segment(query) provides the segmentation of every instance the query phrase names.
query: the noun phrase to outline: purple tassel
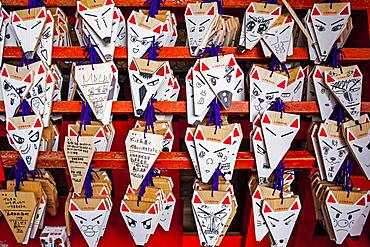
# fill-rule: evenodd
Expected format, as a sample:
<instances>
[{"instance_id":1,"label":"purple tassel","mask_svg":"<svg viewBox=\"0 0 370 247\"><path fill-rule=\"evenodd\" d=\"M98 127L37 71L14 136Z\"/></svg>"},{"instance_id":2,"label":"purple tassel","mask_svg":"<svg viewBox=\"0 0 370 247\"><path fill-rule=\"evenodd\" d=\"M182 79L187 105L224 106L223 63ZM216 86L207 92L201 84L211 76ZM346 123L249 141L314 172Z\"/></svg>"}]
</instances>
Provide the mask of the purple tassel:
<instances>
[{"instance_id":1,"label":"purple tassel","mask_svg":"<svg viewBox=\"0 0 370 247\"><path fill-rule=\"evenodd\" d=\"M276 99L275 97L275 101L273 101L268 109L268 110L273 111L281 112L281 118L284 111L285 112L288 107L283 101L281 98L277 97Z\"/></svg>"},{"instance_id":2,"label":"purple tassel","mask_svg":"<svg viewBox=\"0 0 370 247\"><path fill-rule=\"evenodd\" d=\"M218 180L220 176L224 179L225 179L223 172L220 169L220 167L217 167L213 175L212 176L212 183L211 187L212 191L212 197L213 195L213 191L218 191Z\"/></svg>"},{"instance_id":3,"label":"purple tassel","mask_svg":"<svg viewBox=\"0 0 370 247\"><path fill-rule=\"evenodd\" d=\"M147 185L148 186L154 186L153 179L155 177L161 176L160 175L160 170L156 168L151 168L148 173L145 177L140 187L138 195L138 199L137 204L139 204L139 202L145 193Z\"/></svg>"},{"instance_id":4,"label":"purple tassel","mask_svg":"<svg viewBox=\"0 0 370 247\"><path fill-rule=\"evenodd\" d=\"M86 130L86 125L91 125L92 117L92 111L89 105L86 101L82 101L82 106L80 116L80 124L77 139L78 140L80 135L81 135L82 130L82 126L84 126L84 130Z\"/></svg>"},{"instance_id":5,"label":"purple tassel","mask_svg":"<svg viewBox=\"0 0 370 247\"><path fill-rule=\"evenodd\" d=\"M203 0L202 3L208 3L217 2L218 10L218 12L220 15L224 13L223 6L223 0Z\"/></svg>"},{"instance_id":6,"label":"purple tassel","mask_svg":"<svg viewBox=\"0 0 370 247\"><path fill-rule=\"evenodd\" d=\"M344 109L338 102L334 107L333 111L329 118L329 119L337 122L338 128L340 125L344 120Z\"/></svg>"},{"instance_id":7,"label":"purple tassel","mask_svg":"<svg viewBox=\"0 0 370 247\"><path fill-rule=\"evenodd\" d=\"M20 107L22 111L22 119L24 122L24 116L27 116L31 114L31 108L27 100L22 100L20 104Z\"/></svg>"},{"instance_id":8,"label":"purple tassel","mask_svg":"<svg viewBox=\"0 0 370 247\"><path fill-rule=\"evenodd\" d=\"M331 59L330 63L331 67L336 68L341 68L342 66L342 61L345 57L345 53L344 52L341 48L337 47L337 46L336 42L333 46L331 53Z\"/></svg>"},{"instance_id":9,"label":"purple tassel","mask_svg":"<svg viewBox=\"0 0 370 247\"><path fill-rule=\"evenodd\" d=\"M33 58L31 59L27 59L24 53L25 52L22 52L22 56L17 66L17 70L18 72L18 67L27 66L36 62L40 61L40 59L37 54L38 53L35 53Z\"/></svg>"},{"instance_id":10,"label":"purple tassel","mask_svg":"<svg viewBox=\"0 0 370 247\"><path fill-rule=\"evenodd\" d=\"M81 65L89 58L90 63L93 64L97 64L102 62L96 50L97 48L97 46L92 44L90 35L89 37L88 35L88 41L86 46L85 47L85 53L87 53L84 59L77 64L80 65Z\"/></svg>"},{"instance_id":11,"label":"purple tassel","mask_svg":"<svg viewBox=\"0 0 370 247\"><path fill-rule=\"evenodd\" d=\"M159 43L159 42L154 40L154 36L151 45L145 53L145 54L143 55L148 54L148 66L150 61L150 60L155 61L157 61L157 58L159 55L158 51L160 50Z\"/></svg>"},{"instance_id":12,"label":"purple tassel","mask_svg":"<svg viewBox=\"0 0 370 247\"><path fill-rule=\"evenodd\" d=\"M222 121L220 113L220 105L218 102L218 100L216 96L213 101L211 103L209 107L210 107L209 114L207 122L207 126L208 125L212 124L215 125L215 131L216 133L218 126L220 129L222 125Z\"/></svg>"},{"instance_id":13,"label":"purple tassel","mask_svg":"<svg viewBox=\"0 0 370 247\"><path fill-rule=\"evenodd\" d=\"M155 95L152 95L150 99L144 112L143 116L146 122L146 124L144 130L144 137L150 127L154 135L154 122L156 122L157 118L156 120L155 111L154 102L157 102L157 100L155 97Z\"/></svg>"},{"instance_id":14,"label":"purple tassel","mask_svg":"<svg viewBox=\"0 0 370 247\"><path fill-rule=\"evenodd\" d=\"M275 180L273 186L273 190L274 188L273 194L274 194L276 190L280 190L280 194L281 202L283 202L284 180L285 167L284 164L281 160L278 165L274 171L275 173Z\"/></svg>"},{"instance_id":15,"label":"purple tassel","mask_svg":"<svg viewBox=\"0 0 370 247\"><path fill-rule=\"evenodd\" d=\"M224 51L222 49L221 44L217 45L216 46L213 42L210 47L208 47L204 48L200 54L199 53L198 57L203 58L208 56L209 57L213 57L217 56L217 62L218 60L218 55L220 52L223 56L224 55Z\"/></svg>"},{"instance_id":16,"label":"purple tassel","mask_svg":"<svg viewBox=\"0 0 370 247\"><path fill-rule=\"evenodd\" d=\"M340 168L333 182L334 183L339 186L343 186L343 189L349 193L352 189L353 187L353 183L351 177L351 173L352 173L354 168L352 158L349 156L348 156Z\"/></svg>"},{"instance_id":17,"label":"purple tassel","mask_svg":"<svg viewBox=\"0 0 370 247\"><path fill-rule=\"evenodd\" d=\"M93 192L91 183L93 182L93 178L92 173L94 172L92 168L90 166L89 168L84 182L85 194L85 199L90 198L93 196ZM95 163L96 162L92 161L91 164Z\"/></svg>"},{"instance_id":18,"label":"purple tassel","mask_svg":"<svg viewBox=\"0 0 370 247\"><path fill-rule=\"evenodd\" d=\"M44 7L45 5L44 0L28 0L28 7L31 8Z\"/></svg>"},{"instance_id":19,"label":"purple tassel","mask_svg":"<svg viewBox=\"0 0 370 247\"><path fill-rule=\"evenodd\" d=\"M269 4L276 4L279 2L276 0L266 0L266 3Z\"/></svg>"},{"instance_id":20,"label":"purple tassel","mask_svg":"<svg viewBox=\"0 0 370 247\"><path fill-rule=\"evenodd\" d=\"M159 10L161 9L161 5L163 5L164 0L146 0L144 3L144 5L150 5L149 9L148 16L152 17L156 17L154 16L157 15Z\"/></svg>"},{"instance_id":21,"label":"purple tassel","mask_svg":"<svg viewBox=\"0 0 370 247\"><path fill-rule=\"evenodd\" d=\"M12 167L8 175L8 179L10 179L13 173L16 181L15 190L15 194L20 188L20 184L24 181L28 181L27 174L30 174L33 180L34 178L35 180L35 175L30 171L23 160L23 159L18 157L17 160L17 161Z\"/></svg>"},{"instance_id":22,"label":"purple tassel","mask_svg":"<svg viewBox=\"0 0 370 247\"><path fill-rule=\"evenodd\" d=\"M287 73L289 79L290 77L290 75L288 70L285 64L280 62L276 56L274 55L272 55L271 61L268 66L271 71L271 75L269 76L272 76L273 72L276 71L285 71L285 73Z\"/></svg>"}]
</instances>

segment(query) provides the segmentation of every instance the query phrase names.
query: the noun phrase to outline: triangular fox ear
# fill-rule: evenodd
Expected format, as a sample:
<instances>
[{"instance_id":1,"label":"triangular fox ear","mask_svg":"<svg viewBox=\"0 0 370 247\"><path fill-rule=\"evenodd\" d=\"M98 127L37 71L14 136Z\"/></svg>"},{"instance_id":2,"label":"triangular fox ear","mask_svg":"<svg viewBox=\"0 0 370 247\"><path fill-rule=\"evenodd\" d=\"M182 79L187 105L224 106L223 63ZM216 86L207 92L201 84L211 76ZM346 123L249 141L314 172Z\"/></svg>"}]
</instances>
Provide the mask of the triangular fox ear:
<instances>
[{"instance_id":1,"label":"triangular fox ear","mask_svg":"<svg viewBox=\"0 0 370 247\"><path fill-rule=\"evenodd\" d=\"M121 212L131 212L131 211L127 205L126 204L124 200L122 200L121 203L121 209L120 207Z\"/></svg>"},{"instance_id":2,"label":"triangular fox ear","mask_svg":"<svg viewBox=\"0 0 370 247\"><path fill-rule=\"evenodd\" d=\"M154 202L149 208L146 213L149 214L157 214L156 206Z\"/></svg>"},{"instance_id":3,"label":"triangular fox ear","mask_svg":"<svg viewBox=\"0 0 370 247\"><path fill-rule=\"evenodd\" d=\"M262 122L266 124L271 124L272 122L267 113L265 113L263 117Z\"/></svg>"},{"instance_id":4,"label":"triangular fox ear","mask_svg":"<svg viewBox=\"0 0 370 247\"><path fill-rule=\"evenodd\" d=\"M83 4L79 1L77 1L77 8L79 12L85 11L89 9L88 7Z\"/></svg>"},{"instance_id":5,"label":"triangular fox ear","mask_svg":"<svg viewBox=\"0 0 370 247\"><path fill-rule=\"evenodd\" d=\"M296 198L291 206L289 210L300 210L301 208L301 204L299 198Z\"/></svg>"},{"instance_id":6,"label":"triangular fox ear","mask_svg":"<svg viewBox=\"0 0 370 247\"><path fill-rule=\"evenodd\" d=\"M331 191L329 191L326 199L326 203L338 203L337 199L335 197Z\"/></svg>"},{"instance_id":7,"label":"triangular fox ear","mask_svg":"<svg viewBox=\"0 0 370 247\"><path fill-rule=\"evenodd\" d=\"M103 198L97 207L96 210L103 210L103 211L107 209L105 203L104 204L104 200Z\"/></svg>"},{"instance_id":8,"label":"triangular fox ear","mask_svg":"<svg viewBox=\"0 0 370 247\"><path fill-rule=\"evenodd\" d=\"M353 135L351 131L347 129L347 141L351 142L352 141L356 139L357 139L354 134Z\"/></svg>"},{"instance_id":9,"label":"triangular fox ear","mask_svg":"<svg viewBox=\"0 0 370 247\"><path fill-rule=\"evenodd\" d=\"M214 15L215 13L215 9L213 5L207 13L207 15Z\"/></svg>"},{"instance_id":10,"label":"triangular fox ear","mask_svg":"<svg viewBox=\"0 0 370 247\"><path fill-rule=\"evenodd\" d=\"M327 134L324 127L322 125L319 131L319 136L323 137L327 137Z\"/></svg>"},{"instance_id":11,"label":"triangular fox ear","mask_svg":"<svg viewBox=\"0 0 370 247\"><path fill-rule=\"evenodd\" d=\"M39 12L37 16L37 19L42 19L46 17L45 10L43 7Z\"/></svg>"},{"instance_id":12,"label":"triangular fox ear","mask_svg":"<svg viewBox=\"0 0 370 247\"><path fill-rule=\"evenodd\" d=\"M17 130L17 129L9 119L7 122L7 131L10 131Z\"/></svg>"},{"instance_id":13,"label":"triangular fox ear","mask_svg":"<svg viewBox=\"0 0 370 247\"><path fill-rule=\"evenodd\" d=\"M203 133L201 129L197 129L199 130L196 130L195 135L195 139L200 140L205 140L204 134Z\"/></svg>"},{"instance_id":14,"label":"triangular fox ear","mask_svg":"<svg viewBox=\"0 0 370 247\"><path fill-rule=\"evenodd\" d=\"M258 199L262 199L261 193L259 188L257 186L257 188L254 193L253 196L253 198Z\"/></svg>"},{"instance_id":15,"label":"triangular fox ear","mask_svg":"<svg viewBox=\"0 0 370 247\"><path fill-rule=\"evenodd\" d=\"M187 130L186 137L186 141L194 141L194 138L192 132L189 130Z\"/></svg>"},{"instance_id":16,"label":"triangular fox ear","mask_svg":"<svg viewBox=\"0 0 370 247\"><path fill-rule=\"evenodd\" d=\"M316 16L321 15L321 14L317 7L314 7L311 14L312 15Z\"/></svg>"},{"instance_id":17,"label":"triangular fox ear","mask_svg":"<svg viewBox=\"0 0 370 247\"><path fill-rule=\"evenodd\" d=\"M106 0L105 5L109 5L114 4L113 0Z\"/></svg>"},{"instance_id":18,"label":"triangular fox ear","mask_svg":"<svg viewBox=\"0 0 370 247\"><path fill-rule=\"evenodd\" d=\"M162 24L160 24L158 25L151 30L154 32L160 34L162 30Z\"/></svg>"},{"instance_id":19,"label":"triangular fox ear","mask_svg":"<svg viewBox=\"0 0 370 247\"><path fill-rule=\"evenodd\" d=\"M274 10L270 12L270 15L280 16L281 14L281 8L279 7Z\"/></svg>"},{"instance_id":20,"label":"triangular fox ear","mask_svg":"<svg viewBox=\"0 0 370 247\"><path fill-rule=\"evenodd\" d=\"M9 74L5 66L4 65L1 73L1 76L6 77L10 78L9 77Z\"/></svg>"},{"instance_id":21,"label":"triangular fox ear","mask_svg":"<svg viewBox=\"0 0 370 247\"><path fill-rule=\"evenodd\" d=\"M74 130L73 128L68 128L68 136L72 137L73 136L78 136L78 135Z\"/></svg>"},{"instance_id":22,"label":"triangular fox ear","mask_svg":"<svg viewBox=\"0 0 370 247\"><path fill-rule=\"evenodd\" d=\"M43 127L41 122L39 118L37 118L34 124L33 128L38 128Z\"/></svg>"},{"instance_id":23,"label":"triangular fox ear","mask_svg":"<svg viewBox=\"0 0 370 247\"><path fill-rule=\"evenodd\" d=\"M188 5L187 8L185 12L185 15L193 15L193 14L190 7Z\"/></svg>"},{"instance_id":24,"label":"triangular fox ear","mask_svg":"<svg viewBox=\"0 0 370 247\"><path fill-rule=\"evenodd\" d=\"M268 213L273 212L273 210L269 205L269 204L265 202L263 206L262 212L264 213Z\"/></svg>"},{"instance_id":25,"label":"triangular fox ear","mask_svg":"<svg viewBox=\"0 0 370 247\"><path fill-rule=\"evenodd\" d=\"M347 4L340 13L340 15L349 15L350 13L349 7Z\"/></svg>"},{"instance_id":26,"label":"triangular fox ear","mask_svg":"<svg viewBox=\"0 0 370 247\"><path fill-rule=\"evenodd\" d=\"M192 203L197 203L201 204L204 203L202 199L200 197L196 191L194 191L193 200L192 198Z\"/></svg>"},{"instance_id":27,"label":"triangular fox ear","mask_svg":"<svg viewBox=\"0 0 370 247\"><path fill-rule=\"evenodd\" d=\"M138 24L137 23L135 12L131 12L133 13L129 16L128 21L130 23L134 25Z\"/></svg>"},{"instance_id":28,"label":"triangular fox ear","mask_svg":"<svg viewBox=\"0 0 370 247\"><path fill-rule=\"evenodd\" d=\"M255 13L255 9L252 3L251 2L249 6L246 11L246 12L251 13Z\"/></svg>"},{"instance_id":29,"label":"triangular fox ear","mask_svg":"<svg viewBox=\"0 0 370 247\"><path fill-rule=\"evenodd\" d=\"M69 211L80 211L79 207L72 201L74 200L70 200L69 207Z\"/></svg>"},{"instance_id":30,"label":"triangular fox ear","mask_svg":"<svg viewBox=\"0 0 370 247\"><path fill-rule=\"evenodd\" d=\"M33 79L33 75L31 70L25 77L24 76L23 82L30 83L31 83Z\"/></svg>"},{"instance_id":31,"label":"triangular fox ear","mask_svg":"<svg viewBox=\"0 0 370 247\"><path fill-rule=\"evenodd\" d=\"M13 24L14 22L18 22L22 21L22 20L16 12L13 12L12 16L12 20Z\"/></svg>"},{"instance_id":32,"label":"triangular fox ear","mask_svg":"<svg viewBox=\"0 0 370 247\"><path fill-rule=\"evenodd\" d=\"M354 203L357 205L362 206L366 206L367 202L368 204L367 199L367 194L363 195L359 200L358 198L358 201Z\"/></svg>"}]
</instances>

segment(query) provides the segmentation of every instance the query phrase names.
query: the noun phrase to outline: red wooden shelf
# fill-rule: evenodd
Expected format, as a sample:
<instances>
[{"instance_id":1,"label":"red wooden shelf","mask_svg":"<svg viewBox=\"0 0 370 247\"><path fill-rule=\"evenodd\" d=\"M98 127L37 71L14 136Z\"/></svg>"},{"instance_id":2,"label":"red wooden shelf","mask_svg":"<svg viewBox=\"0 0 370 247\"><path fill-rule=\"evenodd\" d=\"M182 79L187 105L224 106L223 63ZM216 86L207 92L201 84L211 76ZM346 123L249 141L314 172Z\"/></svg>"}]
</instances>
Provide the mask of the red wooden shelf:
<instances>
[{"instance_id":1,"label":"red wooden shelf","mask_svg":"<svg viewBox=\"0 0 370 247\"><path fill-rule=\"evenodd\" d=\"M316 102L312 101L306 101L302 102L286 102L287 108L286 112L290 113L294 113L302 115L313 114L318 114L319 112ZM167 114L186 114L186 101L178 101L176 102L158 102L154 103L156 108L162 113ZM81 109L81 101L53 101L52 112L55 113L80 113ZM113 102L112 113L116 115L133 115L133 107L131 101L116 101L118 102ZM222 110L222 113L226 113L230 115L244 115L249 113L249 102L245 101L236 101L238 102L233 102L230 110ZM362 102L361 107L361 113L370 113L370 102ZM5 112L3 101L0 101L0 114Z\"/></svg>"},{"instance_id":2,"label":"red wooden shelf","mask_svg":"<svg viewBox=\"0 0 370 247\"><path fill-rule=\"evenodd\" d=\"M174 59L178 60L193 59L197 58L190 56L189 47L178 46L176 47L162 47L160 50L158 59L165 60L170 60ZM66 59L73 60L82 59L86 57L85 49L78 46L71 47L54 47L52 55L53 59ZM254 48L245 52L244 54L238 54L235 47L224 47L223 49L225 54L229 54L233 53L238 60L258 61L262 61L266 60L261 48ZM370 48L344 48L343 50L345 54L344 61L368 61L370 57ZM308 51L307 47L300 47L298 48L294 48L294 55L288 57L288 60L299 61L309 60ZM4 47L3 58L6 59L21 59L22 51L20 47ZM115 60L123 59L127 59L127 47L116 47L114 55Z\"/></svg>"},{"instance_id":3,"label":"red wooden shelf","mask_svg":"<svg viewBox=\"0 0 370 247\"><path fill-rule=\"evenodd\" d=\"M126 7L138 7L143 8L145 0L115 0L115 6ZM224 0L224 8L246 8L252 0ZM46 6L59 6L63 7L76 6L76 0L45 0ZM294 9L306 9L311 8L313 4L318 1L310 0L302 0L300 1L289 1L291 5ZM198 1L196 0L168 0L163 4L164 8L171 7L185 7L187 3L193 3ZM369 5L369 0L360 1L362 0L350 0L345 2L351 2L351 8L355 10L366 10ZM28 6L28 0L2 0L3 6ZM280 0L279 2L281 5L282 3Z\"/></svg>"},{"instance_id":4,"label":"red wooden shelf","mask_svg":"<svg viewBox=\"0 0 370 247\"><path fill-rule=\"evenodd\" d=\"M187 152L171 152L167 153L161 153L156 162L155 167L169 169L193 169L193 166ZM127 155L123 152L95 152L93 158L97 162L92 167L111 169L127 169ZM289 151L286 155L284 161L288 162L284 165L288 168L313 168L315 160L315 157L307 151ZM67 168L66 160L63 151L58 151L56 152L39 152L37 164L37 168ZM255 168L253 154L249 152L239 152L237 158L235 169L250 169ZM17 156L19 158L19 153L15 151L0 151L0 156L4 167L10 167L15 164Z\"/></svg>"}]
</instances>

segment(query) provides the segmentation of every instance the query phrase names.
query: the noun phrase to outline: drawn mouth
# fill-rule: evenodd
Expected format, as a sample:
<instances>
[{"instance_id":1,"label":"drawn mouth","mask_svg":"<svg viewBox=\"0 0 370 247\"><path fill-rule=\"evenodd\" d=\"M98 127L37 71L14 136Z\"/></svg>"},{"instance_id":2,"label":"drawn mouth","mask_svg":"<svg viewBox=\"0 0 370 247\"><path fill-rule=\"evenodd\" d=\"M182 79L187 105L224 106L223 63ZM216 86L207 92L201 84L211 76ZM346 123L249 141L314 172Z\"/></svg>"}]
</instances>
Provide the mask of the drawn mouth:
<instances>
[{"instance_id":1,"label":"drawn mouth","mask_svg":"<svg viewBox=\"0 0 370 247\"><path fill-rule=\"evenodd\" d=\"M339 161L335 162L329 161L328 159L324 159L330 164L331 164L335 165L339 163Z\"/></svg>"},{"instance_id":2,"label":"drawn mouth","mask_svg":"<svg viewBox=\"0 0 370 247\"><path fill-rule=\"evenodd\" d=\"M250 34L246 36L247 40L251 42L253 42L257 40L258 40L258 36L251 34Z\"/></svg>"},{"instance_id":3,"label":"drawn mouth","mask_svg":"<svg viewBox=\"0 0 370 247\"><path fill-rule=\"evenodd\" d=\"M261 111L263 109L261 105L254 105L254 106L257 111Z\"/></svg>"},{"instance_id":4,"label":"drawn mouth","mask_svg":"<svg viewBox=\"0 0 370 247\"><path fill-rule=\"evenodd\" d=\"M88 230L83 233L88 237L93 237L94 236L96 232L92 230Z\"/></svg>"},{"instance_id":5,"label":"drawn mouth","mask_svg":"<svg viewBox=\"0 0 370 247\"><path fill-rule=\"evenodd\" d=\"M338 229L335 231L339 232L343 231L344 232L348 232L348 230L346 229Z\"/></svg>"},{"instance_id":6,"label":"drawn mouth","mask_svg":"<svg viewBox=\"0 0 370 247\"><path fill-rule=\"evenodd\" d=\"M135 53L139 52L139 49L137 48L133 48L133 52Z\"/></svg>"},{"instance_id":7,"label":"drawn mouth","mask_svg":"<svg viewBox=\"0 0 370 247\"><path fill-rule=\"evenodd\" d=\"M25 149L21 149L21 154L26 154L30 151L31 145L26 145L26 148Z\"/></svg>"}]
</instances>

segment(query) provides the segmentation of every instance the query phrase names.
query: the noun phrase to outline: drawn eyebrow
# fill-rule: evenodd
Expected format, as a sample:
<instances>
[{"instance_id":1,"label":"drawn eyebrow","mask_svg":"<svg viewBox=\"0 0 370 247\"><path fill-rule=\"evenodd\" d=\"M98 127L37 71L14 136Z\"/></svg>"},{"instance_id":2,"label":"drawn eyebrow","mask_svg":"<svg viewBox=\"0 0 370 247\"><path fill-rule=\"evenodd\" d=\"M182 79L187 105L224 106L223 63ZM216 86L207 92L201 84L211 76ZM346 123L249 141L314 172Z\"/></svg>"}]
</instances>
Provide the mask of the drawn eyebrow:
<instances>
[{"instance_id":1,"label":"drawn eyebrow","mask_svg":"<svg viewBox=\"0 0 370 247\"><path fill-rule=\"evenodd\" d=\"M208 215L210 215L210 214L201 208L198 208L199 210Z\"/></svg>"},{"instance_id":2,"label":"drawn eyebrow","mask_svg":"<svg viewBox=\"0 0 370 247\"><path fill-rule=\"evenodd\" d=\"M17 26L18 27L22 29L27 30L27 28L26 28L22 26L21 27L19 23Z\"/></svg>"},{"instance_id":3,"label":"drawn eyebrow","mask_svg":"<svg viewBox=\"0 0 370 247\"><path fill-rule=\"evenodd\" d=\"M149 37L145 37L142 39L153 39L154 36L147 36Z\"/></svg>"},{"instance_id":4,"label":"drawn eyebrow","mask_svg":"<svg viewBox=\"0 0 370 247\"><path fill-rule=\"evenodd\" d=\"M33 86L35 87L40 83L43 78L40 78L36 84Z\"/></svg>"},{"instance_id":5,"label":"drawn eyebrow","mask_svg":"<svg viewBox=\"0 0 370 247\"><path fill-rule=\"evenodd\" d=\"M331 26L332 26L344 20L344 18L341 19L332 23Z\"/></svg>"},{"instance_id":6,"label":"drawn eyebrow","mask_svg":"<svg viewBox=\"0 0 370 247\"><path fill-rule=\"evenodd\" d=\"M197 24L192 21L193 20L188 19L188 21L192 23L194 25L195 25Z\"/></svg>"},{"instance_id":7,"label":"drawn eyebrow","mask_svg":"<svg viewBox=\"0 0 370 247\"><path fill-rule=\"evenodd\" d=\"M265 35L271 36L275 36L276 34L269 33L265 33Z\"/></svg>"},{"instance_id":8,"label":"drawn eyebrow","mask_svg":"<svg viewBox=\"0 0 370 247\"><path fill-rule=\"evenodd\" d=\"M316 21L326 26L326 23L323 22L318 19L316 19Z\"/></svg>"},{"instance_id":9,"label":"drawn eyebrow","mask_svg":"<svg viewBox=\"0 0 370 247\"><path fill-rule=\"evenodd\" d=\"M283 220L284 221L288 220L289 219L294 216L294 213L292 214Z\"/></svg>"},{"instance_id":10,"label":"drawn eyebrow","mask_svg":"<svg viewBox=\"0 0 370 247\"><path fill-rule=\"evenodd\" d=\"M263 91L258 87L256 83L254 83L254 86L261 92Z\"/></svg>"},{"instance_id":11,"label":"drawn eyebrow","mask_svg":"<svg viewBox=\"0 0 370 247\"><path fill-rule=\"evenodd\" d=\"M355 146L355 147L361 149L359 148L363 148L361 146L354 144L352 145Z\"/></svg>"},{"instance_id":12,"label":"drawn eyebrow","mask_svg":"<svg viewBox=\"0 0 370 247\"><path fill-rule=\"evenodd\" d=\"M102 14L103 17L107 12L111 10L111 8L108 9L103 13Z\"/></svg>"},{"instance_id":13,"label":"drawn eyebrow","mask_svg":"<svg viewBox=\"0 0 370 247\"><path fill-rule=\"evenodd\" d=\"M30 28L33 29L34 28L40 24L41 24L41 21L37 21L39 22L37 23L33 26Z\"/></svg>"},{"instance_id":14,"label":"drawn eyebrow","mask_svg":"<svg viewBox=\"0 0 370 247\"><path fill-rule=\"evenodd\" d=\"M202 85L205 85L204 81L197 75L196 76L199 81L202 81L200 82L204 84Z\"/></svg>"},{"instance_id":15,"label":"drawn eyebrow","mask_svg":"<svg viewBox=\"0 0 370 247\"><path fill-rule=\"evenodd\" d=\"M75 216L83 220L87 221L87 219L78 215Z\"/></svg>"},{"instance_id":16,"label":"drawn eyebrow","mask_svg":"<svg viewBox=\"0 0 370 247\"><path fill-rule=\"evenodd\" d=\"M96 15L87 13L85 15L93 17L98 17Z\"/></svg>"},{"instance_id":17,"label":"drawn eyebrow","mask_svg":"<svg viewBox=\"0 0 370 247\"><path fill-rule=\"evenodd\" d=\"M265 93L267 94L271 94L278 93L278 91L274 91L274 92Z\"/></svg>"},{"instance_id":18,"label":"drawn eyebrow","mask_svg":"<svg viewBox=\"0 0 370 247\"><path fill-rule=\"evenodd\" d=\"M260 205L257 201L256 203L258 207L259 206L261 208L262 208L261 203Z\"/></svg>"},{"instance_id":19,"label":"drawn eyebrow","mask_svg":"<svg viewBox=\"0 0 370 247\"><path fill-rule=\"evenodd\" d=\"M222 151L226 149L227 148L222 148L220 149L215 151L212 153L217 153Z\"/></svg>"},{"instance_id":20,"label":"drawn eyebrow","mask_svg":"<svg viewBox=\"0 0 370 247\"><path fill-rule=\"evenodd\" d=\"M218 79L220 78L215 76L208 74L207 75L214 78Z\"/></svg>"},{"instance_id":21,"label":"drawn eyebrow","mask_svg":"<svg viewBox=\"0 0 370 247\"><path fill-rule=\"evenodd\" d=\"M266 22L272 20L274 18L270 18L270 19L263 20L262 22Z\"/></svg>"},{"instance_id":22,"label":"drawn eyebrow","mask_svg":"<svg viewBox=\"0 0 370 247\"><path fill-rule=\"evenodd\" d=\"M327 145L330 149L334 149L325 141L322 142Z\"/></svg>"},{"instance_id":23,"label":"drawn eyebrow","mask_svg":"<svg viewBox=\"0 0 370 247\"><path fill-rule=\"evenodd\" d=\"M275 136L276 136L276 135L273 131L266 127L267 130Z\"/></svg>"},{"instance_id":24,"label":"drawn eyebrow","mask_svg":"<svg viewBox=\"0 0 370 247\"><path fill-rule=\"evenodd\" d=\"M135 33L134 34L138 37L139 37L135 30L131 27L130 26L131 31Z\"/></svg>"},{"instance_id":25,"label":"drawn eyebrow","mask_svg":"<svg viewBox=\"0 0 370 247\"><path fill-rule=\"evenodd\" d=\"M103 140L98 140L93 143L96 144L102 141Z\"/></svg>"},{"instance_id":26,"label":"drawn eyebrow","mask_svg":"<svg viewBox=\"0 0 370 247\"><path fill-rule=\"evenodd\" d=\"M223 78L224 78L230 74L232 74L230 73L234 71L234 69L230 70Z\"/></svg>"},{"instance_id":27,"label":"drawn eyebrow","mask_svg":"<svg viewBox=\"0 0 370 247\"><path fill-rule=\"evenodd\" d=\"M286 31L289 27L288 25L286 28L282 30L279 34L281 34Z\"/></svg>"},{"instance_id":28,"label":"drawn eyebrow","mask_svg":"<svg viewBox=\"0 0 370 247\"><path fill-rule=\"evenodd\" d=\"M355 209L357 210L354 210L350 212L347 213L347 215L360 211L360 209Z\"/></svg>"},{"instance_id":29,"label":"drawn eyebrow","mask_svg":"<svg viewBox=\"0 0 370 247\"><path fill-rule=\"evenodd\" d=\"M257 149L261 149L262 153L264 153L265 155L266 152L267 151L258 144L257 145ZM261 150L257 150L257 152L259 151Z\"/></svg>"},{"instance_id":30,"label":"drawn eyebrow","mask_svg":"<svg viewBox=\"0 0 370 247\"><path fill-rule=\"evenodd\" d=\"M332 206L330 207L339 213L342 214L342 212Z\"/></svg>"},{"instance_id":31,"label":"drawn eyebrow","mask_svg":"<svg viewBox=\"0 0 370 247\"><path fill-rule=\"evenodd\" d=\"M340 150L347 147L347 145L345 145L339 148L336 149L339 150Z\"/></svg>"},{"instance_id":32,"label":"drawn eyebrow","mask_svg":"<svg viewBox=\"0 0 370 247\"><path fill-rule=\"evenodd\" d=\"M350 90L356 85L361 82L359 81L361 80L357 80L350 88L349 90Z\"/></svg>"},{"instance_id":33,"label":"drawn eyebrow","mask_svg":"<svg viewBox=\"0 0 370 247\"><path fill-rule=\"evenodd\" d=\"M101 217L103 215L101 214L92 219L92 221L93 221Z\"/></svg>"},{"instance_id":34,"label":"drawn eyebrow","mask_svg":"<svg viewBox=\"0 0 370 247\"><path fill-rule=\"evenodd\" d=\"M216 215L220 213L221 213L226 210L225 208L215 213L214 215Z\"/></svg>"},{"instance_id":35,"label":"drawn eyebrow","mask_svg":"<svg viewBox=\"0 0 370 247\"><path fill-rule=\"evenodd\" d=\"M320 82L316 82L323 87L325 89L326 89L325 85Z\"/></svg>"},{"instance_id":36,"label":"drawn eyebrow","mask_svg":"<svg viewBox=\"0 0 370 247\"><path fill-rule=\"evenodd\" d=\"M211 20L209 19L207 19L207 20L201 23L200 22L200 26L201 26L207 22Z\"/></svg>"},{"instance_id":37,"label":"drawn eyebrow","mask_svg":"<svg viewBox=\"0 0 370 247\"><path fill-rule=\"evenodd\" d=\"M235 91L240 84L241 82L241 79L234 88Z\"/></svg>"},{"instance_id":38,"label":"drawn eyebrow","mask_svg":"<svg viewBox=\"0 0 370 247\"><path fill-rule=\"evenodd\" d=\"M279 222L279 220L274 218L270 216L266 216L269 218L278 222Z\"/></svg>"},{"instance_id":39,"label":"drawn eyebrow","mask_svg":"<svg viewBox=\"0 0 370 247\"><path fill-rule=\"evenodd\" d=\"M200 146L208 152L210 151L201 144L199 144Z\"/></svg>"},{"instance_id":40,"label":"drawn eyebrow","mask_svg":"<svg viewBox=\"0 0 370 247\"><path fill-rule=\"evenodd\" d=\"M293 131L286 133L280 136L283 137L284 137L293 133Z\"/></svg>"}]
</instances>

